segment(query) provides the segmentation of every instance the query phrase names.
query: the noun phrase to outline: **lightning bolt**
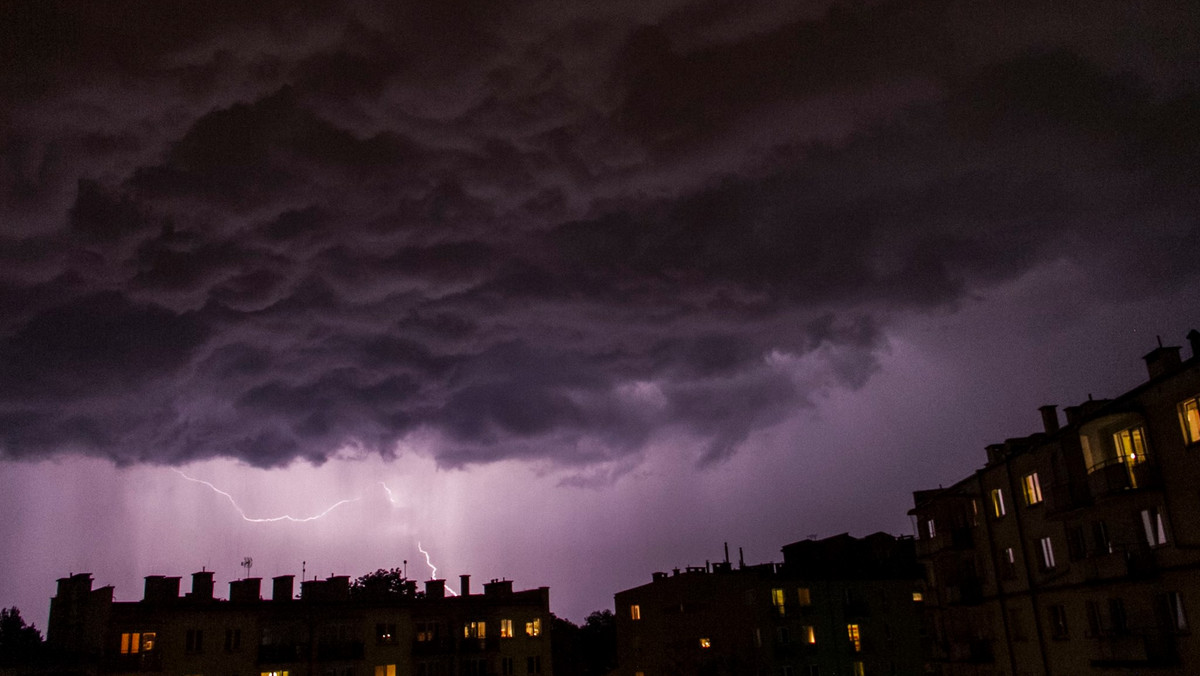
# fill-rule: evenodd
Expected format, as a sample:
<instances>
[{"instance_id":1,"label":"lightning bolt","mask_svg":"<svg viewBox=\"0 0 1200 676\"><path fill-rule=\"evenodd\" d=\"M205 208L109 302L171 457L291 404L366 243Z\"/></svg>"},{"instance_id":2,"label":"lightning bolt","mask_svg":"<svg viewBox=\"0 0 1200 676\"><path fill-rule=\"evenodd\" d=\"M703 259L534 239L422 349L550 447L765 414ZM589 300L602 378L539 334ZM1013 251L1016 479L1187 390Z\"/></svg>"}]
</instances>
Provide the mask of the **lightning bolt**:
<instances>
[{"instance_id":1,"label":"lightning bolt","mask_svg":"<svg viewBox=\"0 0 1200 676\"><path fill-rule=\"evenodd\" d=\"M361 498L346 499L339 501L317 515L300 518L287 515L265 518L257 518L249 517L237 503L231 494L218 488L210 482L192 477L177 468L171 468L178 474L186 480L206 486L215 492L225 497L245 521L255 523L266 523L284 521L299 523L309 522L322 518L344 504L357 501Z\"/></svg>"},{"instance_id":2,"label":"lightning bolt","mask_svg":"<svg viewBox=\"0 0 1200 676\"><path fill-rule=\"evenodd\" d=\"M437 579L437 567L432 564L429 553L423 549L419 540L417 544L419 552L424 555L427 564L431 570L431 579ZM458 592L447 586L444 588L454 596L459 596Z\"/></svg>"},{"instance_id":3,"label":"lightning bolt","mask_svg":"<svg viewBox=\"0 0 1200 676\"><path fill-rule=\"evenodd\" d=\"M384 482L380 481L380 484L384 489L387 494L389 502L395 507L399 507L402 505L395 499L394 495Z\"/></svg>"}]
</instances>

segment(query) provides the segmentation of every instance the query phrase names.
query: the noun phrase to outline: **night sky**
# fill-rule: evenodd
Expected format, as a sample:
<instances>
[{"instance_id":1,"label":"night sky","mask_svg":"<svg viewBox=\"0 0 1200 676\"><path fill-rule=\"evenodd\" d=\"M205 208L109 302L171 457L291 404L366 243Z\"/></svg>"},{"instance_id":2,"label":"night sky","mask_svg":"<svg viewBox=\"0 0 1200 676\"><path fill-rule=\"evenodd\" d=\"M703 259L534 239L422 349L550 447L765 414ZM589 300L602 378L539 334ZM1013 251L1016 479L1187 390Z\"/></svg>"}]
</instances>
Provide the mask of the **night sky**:
<instances>
[{"instance_id":1,"label":"night sky","mask_svg":"<svg viewBox=\"0 0 1200 676\"><path fill-rule=\"evenodd\" d=\"M753 563L779 559L780 545L815 535L910 532L911 491L953 483L984 462L984 445L1040 430L1037 407L1117 395L1145 380L1141 355L1200 326L1200 9L1185 2L846 2L342 2L16 2L0 3L0 606L18 605L43 630L55 578L88 571L125 601L141 598L143 575L216 570L219 591L251 555L254 576L358 574L408 561L411 578L430 577L419 542L442 577L513 578L516 588L551 586L551 610L576 622L657 571L721 558L724 541Z\"/></svg>"}]
</instances>

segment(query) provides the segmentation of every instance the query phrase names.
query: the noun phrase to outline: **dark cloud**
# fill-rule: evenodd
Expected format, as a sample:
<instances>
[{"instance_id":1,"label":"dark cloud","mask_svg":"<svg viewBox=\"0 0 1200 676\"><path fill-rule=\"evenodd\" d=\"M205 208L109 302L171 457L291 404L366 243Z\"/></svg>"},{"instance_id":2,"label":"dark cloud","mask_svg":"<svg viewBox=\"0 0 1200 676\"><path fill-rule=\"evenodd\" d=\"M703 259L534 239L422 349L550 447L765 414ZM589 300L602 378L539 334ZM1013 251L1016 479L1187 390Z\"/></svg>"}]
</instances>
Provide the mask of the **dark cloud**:
<instances>
[{"instance_id":1,"label":"dark cloud","mask_svg":"<svg viewBox=\"0 0 1200 676\"><path fill-rule=\"evenodd\" d=\"M684 438L700 464L715 464L826 391L865 385L899 315L939 311L1053 261L1070 260L1105 294L1147 297L1195 280L1199 99L1185 16L1145 26L1146 40L1130 42L1113 31L1127 21L1117 3L1101 3L1085 18L1022 6L993 21L945 3L884 2L742 7L739 3L665 3L591 10L532 4L509 10L460 1L422 8L247 5L16 3L0 15L0 90L12 103L2 114L1 214L15 225L0 236L0 454L14 459L77 451L127 462L176 462L231 455L263 467L331 457L344 444L387 455L420 438L447 467L525 457L605 472L628 470L650 443Z\"/></svg>"}]
</instances>

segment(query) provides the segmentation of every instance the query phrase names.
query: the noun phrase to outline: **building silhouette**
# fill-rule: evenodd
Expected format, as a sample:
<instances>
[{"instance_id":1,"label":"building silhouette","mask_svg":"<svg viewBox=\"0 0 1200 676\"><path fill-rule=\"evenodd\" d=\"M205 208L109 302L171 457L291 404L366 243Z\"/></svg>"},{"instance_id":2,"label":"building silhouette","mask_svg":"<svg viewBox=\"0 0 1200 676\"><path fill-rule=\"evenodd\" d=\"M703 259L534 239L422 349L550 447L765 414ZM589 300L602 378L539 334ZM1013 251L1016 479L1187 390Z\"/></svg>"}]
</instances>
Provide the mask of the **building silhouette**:
<instances>
[{"instance_id":1,"label":"building silhouette","mask_svg":"<svg viewBox=\"0 0 1200 676\"><path fill-rule=\"evenodd\" d=\"M924 674L925 666L920 650L923 586L912 539L878 533L858 540L845 534L817 541L801 541L783 547L784 563L733 566L727 561L653 575L651 583L615 594L619 675L624 676L762 675L783 676L893 674Z\"/></svg>"},{"instance_id":2,"label":"building silhouette","mask_svg":"<svg viewBox=\"0 0 1200 676\"><path fill-rule=\"evenodd\" d=\"M1060 423L1056 406L1043 406L1043 431L987 447L987 465L948 488L914 492L918 556L927 568L930 653L937 672L946 675L1071 675L1129 673L1200 674L1200 635L1192 635L1190 613L1200 609L1200 352L1200 332L1188 333L1192 357L1182 362L1179 347L1160 347L1145 356L1149 380L1113 400L1091 400L1065 409L1065 424Z\"/></svg>"},{"instance_id":3,"label":"building silhouette","mask_svg":"<svg viewBox=\"0 0 1200 676\"><path fill-rule=\"evenodd\" d=\"M514 592L511 581L497 579L483 585L483 593L471 593L470 578L462 575L460 596L447 596L444 580L429 580L419 594L414 581L400 580L398 588L354 588L344 575L302 582L299 597L294 597L294 576L274 577L270 601L260 598L260 578L231 581L228 600L215 598L212 571L192 574L192 592L180 595L180 577L148 576L143 599L132 602L113 601L113 587L92 588L91 574L78 574L58 580L57 595L51 599L47 644L59 658L60 673L155 673L242 676L461 676L552 674L548 587Z\"/></svg>"}]
</instances>

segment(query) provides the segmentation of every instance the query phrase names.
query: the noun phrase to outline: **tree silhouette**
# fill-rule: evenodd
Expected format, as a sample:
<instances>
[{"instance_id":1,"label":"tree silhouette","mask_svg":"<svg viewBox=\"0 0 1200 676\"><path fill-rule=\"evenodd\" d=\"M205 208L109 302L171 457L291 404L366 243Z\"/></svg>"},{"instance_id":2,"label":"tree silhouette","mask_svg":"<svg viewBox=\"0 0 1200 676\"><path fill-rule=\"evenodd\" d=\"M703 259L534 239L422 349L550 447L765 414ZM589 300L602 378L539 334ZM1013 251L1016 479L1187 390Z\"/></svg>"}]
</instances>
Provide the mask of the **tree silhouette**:
<instances>
[{"instance_id":1,"label":"tree silhouette","mask_svg":"<svg viewBox=\"0 0 1200 676\"><path fill-rule=\"evenodd\" d=\"M27 625L21 616L19 608L15 607L0 609L0 664L11 664L28 660L36 655L42 644L42 635L34 625Z\"/></svg>"},{"instance_id":2,"label":"tree silhouette","mask_svg":"<svg viewBox=\"0 0 1200 676\"><path fill-rule=\"evenodd\" d=\"M417 594L415 582L407 579L403 574L402 568L382 569L360 576L351 583L350 590L352 598L368 598L391 597L397 596L407 598L415 598Z\"/></svg>"}]
</instances>

